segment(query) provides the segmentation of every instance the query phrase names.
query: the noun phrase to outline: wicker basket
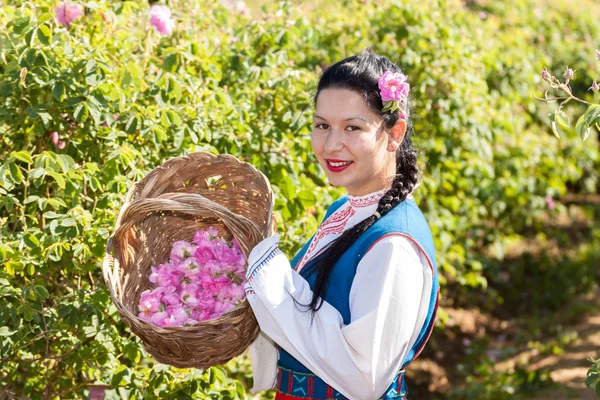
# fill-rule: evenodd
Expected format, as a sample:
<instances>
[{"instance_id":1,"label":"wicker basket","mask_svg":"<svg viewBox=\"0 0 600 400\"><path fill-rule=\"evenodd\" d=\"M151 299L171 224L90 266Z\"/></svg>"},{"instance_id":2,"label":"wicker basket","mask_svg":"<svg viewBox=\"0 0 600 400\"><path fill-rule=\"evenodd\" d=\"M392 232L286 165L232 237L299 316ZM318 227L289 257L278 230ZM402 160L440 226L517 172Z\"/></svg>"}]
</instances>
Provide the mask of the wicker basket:
<instances>
[{"instance_id":1,"label":"wicker basket","mask_svg":"<svg viewBox=\"0 0 600 400\"><path fill-rule=\"evenodd\" d=\"M159 362L182 368L194 367L204 369L217 364L223 364L241 353L252 343L259 333L258 324L246 299L240 304L216 319L205 321L192 327L158 327L137 317L140 294L151 286L148 279L152 266L168 260L172 244L180 239L192 242L194 232L212 226L218 229L220 235L229 240L236 238L246 259L253 246L272 233L276 226L273 214L273 194L267 178L251 165L228 155L214 155L205 151L169 160L162 166L154 169L140 182L132 186L117 219L114 232L108 243L103 265L104 278L120 316L141 339L145 350Z\"/></svg>"}]
</instances>

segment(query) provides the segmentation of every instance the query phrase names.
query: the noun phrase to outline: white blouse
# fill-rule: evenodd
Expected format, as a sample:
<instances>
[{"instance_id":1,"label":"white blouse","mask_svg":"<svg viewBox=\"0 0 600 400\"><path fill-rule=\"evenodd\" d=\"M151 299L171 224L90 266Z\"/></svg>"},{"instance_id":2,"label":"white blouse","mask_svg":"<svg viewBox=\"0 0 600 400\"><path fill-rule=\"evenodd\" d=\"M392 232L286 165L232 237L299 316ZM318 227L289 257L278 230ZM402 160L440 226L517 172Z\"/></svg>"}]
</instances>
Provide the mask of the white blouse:
<instances>
[{"instance_id":1,"label":"white blouse","mask_svg":"<svg viewBox=\"0 0 600 400\"><path fill-rule=\"evenodd\" d=\"M378 399L390 385L417 339L427 315L432 284L432 269L426 256L419 246L406 236L399 234L388 235L376 242L364 256L358 265L349 296L351 317L351 322L345 326L342 316L331 304L324 302L311 323L311 313L296 305L293 298L302 304L309 304L313 295L308 283L298 272L306 263L346 230L374 213L386 189L363 196L348 196L348 200L322 223L311 242L305 256L298 262L297 270L292 269L288 258L278 250L279 234L265 239L254 247L250 255L245 289L248 300L257 318L261 331L260 335L250 347L250 355L254 377L253 393L274 388L277 374L278 345L331 386L351 400Z\"/></svg>"}]
</instances>

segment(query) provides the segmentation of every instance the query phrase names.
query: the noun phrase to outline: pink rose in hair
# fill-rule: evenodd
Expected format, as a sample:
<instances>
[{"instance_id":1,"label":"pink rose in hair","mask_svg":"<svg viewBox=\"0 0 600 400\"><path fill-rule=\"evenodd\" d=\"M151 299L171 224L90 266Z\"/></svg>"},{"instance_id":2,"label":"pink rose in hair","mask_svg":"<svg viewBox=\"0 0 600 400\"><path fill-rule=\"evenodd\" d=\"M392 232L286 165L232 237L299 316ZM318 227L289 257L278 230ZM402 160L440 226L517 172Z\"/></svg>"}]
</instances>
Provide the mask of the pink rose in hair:
<instances>
[{"instance_id":1,"label":"pink rose in hair","mask_svg":"<svg viewBox=\"0 0 600 400\"><path fill-rule=\"evenodd\" d=\"M409 95L409 84L406 82L407 78L404 74L398 73L392 73L391 71L387 71L378 79L378 84L383 102L384 101L396 101Z\"/></svg>"},{"instance_id":2,"label":"pink rose in hair","mask_svg":"<svg viewBox=\"0 0 600 400\"><path fill-rule=\"evenodd\" d=\"M71 4L66 1L64 1L55 8L55 16L59 23L69 28L72 21L80 17L83 13L83 7L78 4Z\"/></svg>"}]
</instances>

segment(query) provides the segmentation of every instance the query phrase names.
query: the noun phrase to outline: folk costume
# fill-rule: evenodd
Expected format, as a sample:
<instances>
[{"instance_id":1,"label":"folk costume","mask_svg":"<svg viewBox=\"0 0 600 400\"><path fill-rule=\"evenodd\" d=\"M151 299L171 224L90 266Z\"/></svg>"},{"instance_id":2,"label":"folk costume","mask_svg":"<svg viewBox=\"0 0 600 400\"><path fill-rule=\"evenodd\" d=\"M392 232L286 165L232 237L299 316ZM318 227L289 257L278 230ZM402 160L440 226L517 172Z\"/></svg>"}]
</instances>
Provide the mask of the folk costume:
<instances>
[{"instance_id":1,"label":"folk costume","mask_svg":"<svg viewBox=\"0 0 600 400\"><path fill-rule=\"evenodd\" d=\"M303 304L311 304L316 272L306 268L325 251L330 243L345 231L375 213L379 201L388 188L362 196L343 195L330 206L318 230L291 261L278 248L279 234L267 238L254 247L250 255L245 292L259 323L262 332L249 349L255 382L251 392L273 389L277 390L276 400L317 399L344 399L359 400L382 399L406 399L408 392L404 377L405 368L423 349L433 329L438 302L439 288L432 235L426 220L411 196L376 221L340 258L332 271L322 307L312 315Z\"/></svg>"}]
</instances>

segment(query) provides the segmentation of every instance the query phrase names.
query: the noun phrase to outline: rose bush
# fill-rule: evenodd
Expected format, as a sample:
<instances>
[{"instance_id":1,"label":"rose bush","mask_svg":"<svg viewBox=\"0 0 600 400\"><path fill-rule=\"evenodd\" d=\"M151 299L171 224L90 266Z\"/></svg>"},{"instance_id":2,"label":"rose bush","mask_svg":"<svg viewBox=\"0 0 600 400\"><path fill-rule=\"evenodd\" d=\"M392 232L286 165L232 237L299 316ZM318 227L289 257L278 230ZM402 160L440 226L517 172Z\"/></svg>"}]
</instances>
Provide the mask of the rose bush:
<instances>
[{"instance_id":1,"label":"rose bush","mask_svg":"<svg viewBox=\"0 0 600 400\"><path fill-rule=\"evenodd\" d=\"M595 130L584 144L573 131L558 139L550 133L547 107L531 97L531 87L541 84L540 69L563 70L568 63L585 82L592 82L591 60L566 57L584 48L585 34L600 36L593 14L548 1L543 11L527 0L516 1L514 8L460 1L380 2L346 0L301 10L284 1L252 13L238 4L173 0L151 6L142 1L72 1L60 6L57 2L8 0L3 4L0 26L0 258L0 391L11 396L84 398L93 384L106 384L110 398L245 398L250 377L246 358L204 371L180 370L151 362L137 339L119 319L101 279L100 262L119 208L130 185L169 158L198 150L232 154L257 166L269 177L276 195L276 212L285 252L292 255L321 221L326 206L344 191L329 187L310 149L311 99L320 72L326 65L370 46L399 63L411 84L415 138L425 182L414 192L433 230L442 282L464 292L476 290L492 302L498 301L486 285L499 275L485 250L493 248L499 260L508 240L525 228L539 228L538 216L555 204L555 212L563 208L559 199L569 190L597 193L599 156ZM583 292L593 286L592 266L582 263L570 269L540 273L539 287L548 289L557 305L574 290ZM83 12L65 12L66 7L80 7ZM523 24L522 14L536 25Z\"/></svg>"}]
</instances>

